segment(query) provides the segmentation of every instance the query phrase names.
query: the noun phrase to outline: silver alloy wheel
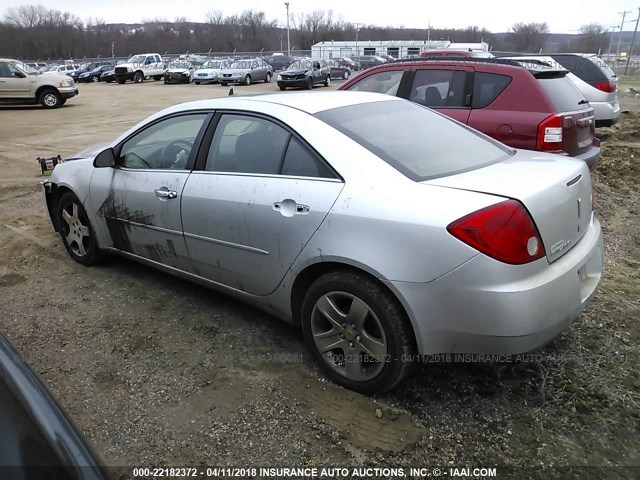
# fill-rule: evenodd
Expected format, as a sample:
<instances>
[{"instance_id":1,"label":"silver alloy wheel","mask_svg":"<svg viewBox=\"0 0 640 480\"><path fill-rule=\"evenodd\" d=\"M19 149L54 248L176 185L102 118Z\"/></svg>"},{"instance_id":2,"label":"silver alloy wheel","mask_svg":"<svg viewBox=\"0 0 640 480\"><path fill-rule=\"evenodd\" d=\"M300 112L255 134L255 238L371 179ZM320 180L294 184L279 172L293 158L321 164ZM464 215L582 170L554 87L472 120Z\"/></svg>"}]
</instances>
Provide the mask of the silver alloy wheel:
<instances>
[{"instance_id":1,"label":"silver alloy wheel","mask_svg":"<svg viewBox=\"0 0 640 480\"><path fill-rule=\"evenodd\" d=\"M46 93L43 98L43 100L47 107L55 107L58 103L58 99L56 94L54 93Z\"/></svg>"},{"instance_id":2,"label":"silver alloy wheel","mask_svg":"<svg viewBox=\"0 0 640 480\"><path fill-rule=\"evenodd\" d=\"M330 86L331 82L331 77L329 76L326 77L325 86Z\"/></svg>"},{"instance_id":3,"label":"silver alloy wheel","mask_svg":"<svg viewBox=\"0 0 640 480\"><path fill-rule=\"evenodd\" d=\"M349 73L346 69L343 74L343 79L345 79L345 80L349 78Z\"/></svg>"},{"instance_id":4,"label":"silver alloy wheel","mask_svg":"<svg viewBox=\"0 0 640 480\"><path fill-rule=\"evenodd\" d=\"M381 322L371 308L361 299L349 293L340 291L334 291L325 294L316 301L311 316L311 331L316 347L326 363L331 369L352 381L365 381L370 380L378 375L384 367L388 352L386 339Z\"/></svg>"},{"instance_id":5,"label":"silver alloy wheel","mask_svg":"<svg viewBox=\"0 0 640 480\"><path fill-rule=\"evenodd\" d=\"M77 255L81 257L85 256L87 252L84 243L84 238L88 239L90 236L90 232L88 226L83 225L78 214L79 209L77 204L75 202L71 204L72 208L71 214L67 209L68 207L62 210L62 217L66 223L68 228L68 232L66 237L66 241L70 249Z\"/></svg>"},{"instance_id":6,"label":"silver alloy wheel","mask_svg":"<svg viewBox=\"0 0 640 480\"><path fill-rule=\"evenodd\" d=\"M251 85L251 79L250 75L246 75L244 81L245 85Z\"/></svg>"},{"instance_id":7,"label":"silver alloy wheel","mask_svg":"<svg viewBox=\"0 0 640 480\"><path fill-rule=\"evenodd\" d=\"M91 79L92 83L93 81L94 83L99 81L99 78L96 76L92 76Z\"/></svg>"}]
</instances>

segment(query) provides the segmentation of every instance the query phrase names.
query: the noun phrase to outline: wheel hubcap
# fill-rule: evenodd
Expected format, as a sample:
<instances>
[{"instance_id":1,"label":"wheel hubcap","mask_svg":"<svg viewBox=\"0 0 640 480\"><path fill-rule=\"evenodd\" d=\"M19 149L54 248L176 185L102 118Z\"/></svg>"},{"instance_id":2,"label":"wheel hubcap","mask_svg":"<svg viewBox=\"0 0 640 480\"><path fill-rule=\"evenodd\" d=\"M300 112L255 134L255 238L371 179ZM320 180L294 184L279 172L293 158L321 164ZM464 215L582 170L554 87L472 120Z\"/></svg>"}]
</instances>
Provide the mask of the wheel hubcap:
<instances>
[{"instance_id":1,"label":"wheel hubcap","mask_svg":"<svg viewBox=\"0 0 640 480\"><path fill-rule=\"evenodd\" d=\"M316 302L311 315L311 331L315 345L329 367L341 375L353 381L367 381L378 375L383 368L388 351L386 340L382 324L373 311L363 300L351 294L344 292L331 292L324 295Z\"/></svg>"},{"instance_id":2,"label":"wheel hubcap","mask_svg":"<svg viewBox=\"0 0 640 480\"><path fill-rule=\"evenodd\" d=\"M79 256L86 256L86 249L83 241L90 238L89 229L87 226L83 225L78 215L78 205L74 203L69 206L71 206L71 214L68 210L68 207L63 209L62 216L67 226L67 230L66 241L68 245L75 254Z\"/></svg>"},{"instance_id":3,"label":"wheel hubcap","mask_svg":"<svg viewBox=\"0 0 640 480\"><path fill-rule=\"evenodd\" d=\"M55 106L57 102L55 95L51 94L46 94L44 98L45 104L48 106Z\"/></svg>"}]
</instances>

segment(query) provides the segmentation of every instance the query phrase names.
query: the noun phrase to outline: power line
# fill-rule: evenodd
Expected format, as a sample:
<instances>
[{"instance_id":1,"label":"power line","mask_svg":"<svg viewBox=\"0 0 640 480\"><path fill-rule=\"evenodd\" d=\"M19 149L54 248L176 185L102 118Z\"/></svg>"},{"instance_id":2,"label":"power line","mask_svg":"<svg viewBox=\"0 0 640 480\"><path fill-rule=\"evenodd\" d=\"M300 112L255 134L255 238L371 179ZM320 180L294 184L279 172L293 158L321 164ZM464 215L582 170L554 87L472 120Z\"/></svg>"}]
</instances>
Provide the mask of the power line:
<instances>
[{"instance_id":1,"label":"power line","mask_svg":"<svg viewBox=\"0 0 640 480\"><path fill-rule=\"evenodd\" d=\"M631 13L631 11L625 11L621 12L618 12L619 15L622 15L622 19L620 27L620 30L618 38L618 43L616 53L616 57L619 57L620 43L622 35L623 29L623 28L625 21L626 14Z\"/></svg>"}]
</instances>

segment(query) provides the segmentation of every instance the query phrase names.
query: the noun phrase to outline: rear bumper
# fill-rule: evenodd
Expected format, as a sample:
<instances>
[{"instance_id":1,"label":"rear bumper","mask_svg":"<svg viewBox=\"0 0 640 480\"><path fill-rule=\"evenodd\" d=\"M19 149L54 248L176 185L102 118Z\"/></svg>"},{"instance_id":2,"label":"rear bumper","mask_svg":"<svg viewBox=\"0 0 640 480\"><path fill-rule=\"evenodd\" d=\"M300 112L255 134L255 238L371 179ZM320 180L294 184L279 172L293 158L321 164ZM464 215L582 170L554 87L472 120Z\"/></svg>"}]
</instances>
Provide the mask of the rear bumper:
<instances>
[{"instance_id":1,"label":"rear bumper","mask_svg":"<svg viewBox=\"0 0 640 480\"><path fill-rule=\"evenodd\" d=\"M572 158L582 160L587 164L590 171L593 171L596 167L601 153L600 140L596 138L594 138L592 146L585 152Z\"/></svg>"},{"instance_id":2,"label":"rear bumper","mask_svg":"<svg viewBox=\"0 0 640 480\"><path fill-rule=\"evenodd\" d=\"M594 114L596 122L595 124L596 128L611 126L618 122L621 114L621 109L617 97L611 102L590 102L590 104L594 109Z\"/></svg>"},{"instance_id":3,"label":"rear bumper","mask_svg":"<svg viewBox=\"0 0 640 480\"><path fill-rule=\"evenodd\" d=\"M589 229L578 244L560 258L551 264L544 258L526 265L507 265L480 254L446 275L428 283L390 282L389 287L395 291L407 310L415 332L419 354L449 353L496 354L514 354L532 351L549 342L571 324L590 301L601 278L603 261L603 243L600 225L593 216Z\"/></svg>"}]
</instances>

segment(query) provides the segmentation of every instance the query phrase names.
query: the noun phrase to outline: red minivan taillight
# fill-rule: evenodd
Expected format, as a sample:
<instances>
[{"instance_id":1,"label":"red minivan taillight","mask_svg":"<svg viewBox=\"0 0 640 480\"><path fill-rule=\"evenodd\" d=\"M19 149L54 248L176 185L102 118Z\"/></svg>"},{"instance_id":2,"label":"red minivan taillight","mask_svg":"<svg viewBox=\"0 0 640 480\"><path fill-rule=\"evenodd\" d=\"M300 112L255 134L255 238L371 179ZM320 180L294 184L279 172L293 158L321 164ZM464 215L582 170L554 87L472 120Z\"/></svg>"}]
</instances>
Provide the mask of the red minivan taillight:
<instances>
[{"instance_id":1,"label":"red minivan taillight","mask_svg":"<svg viewBox=\"0 0 640 480\"><path fill-rule=\"evenodd\" d=\"M615 81L611 80L607 80L609 81L597 82L592 85L599 90L604 91L602 92L610 93L615 92L616 86Z\"/></svg>"},{"instance_id":2,"label":"red minivan taillight","mask_svg":"<svg viewBox=\"0 0 640 480\"><path fill-rule=\"evenodd\" d=\"M562 150L563 136L563 119L562 115L557 114L548 117L538 125L537 134L536 149L544 151L558 151Z\"/></svg>"},{"instance_id":3,"label":"red minivan taillight","mask_svg":"<svg viewBox=\"0 0 640 480\"><path fill-rule=\"evenodd\" d=\"M525 207L517 200L507 200L472 213L448 225L447 231L466 244L491 257L502 262L512 264L524 264L545 257L545 250L539 233L533 221Z\"/></svg>"}]
</instances>

